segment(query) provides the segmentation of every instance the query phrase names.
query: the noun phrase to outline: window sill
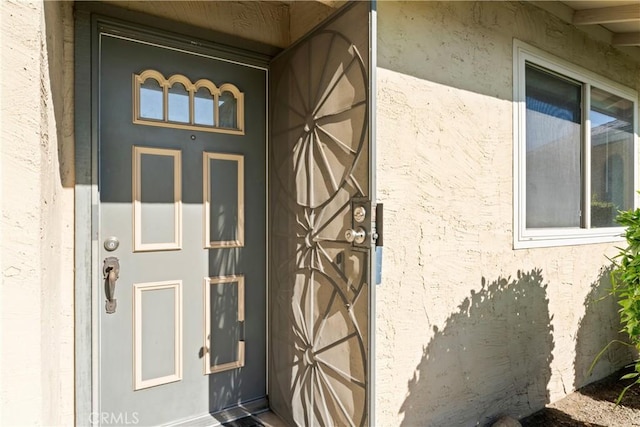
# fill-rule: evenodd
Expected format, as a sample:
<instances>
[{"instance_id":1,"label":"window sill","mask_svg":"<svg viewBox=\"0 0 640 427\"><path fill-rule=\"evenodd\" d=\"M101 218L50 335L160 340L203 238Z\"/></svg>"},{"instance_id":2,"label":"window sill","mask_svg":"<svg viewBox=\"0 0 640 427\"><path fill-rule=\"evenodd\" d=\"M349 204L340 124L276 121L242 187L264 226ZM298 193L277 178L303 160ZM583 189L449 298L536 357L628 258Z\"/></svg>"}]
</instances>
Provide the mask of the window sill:
<instances>
[{"instance_id":1,"label":"window sill","mask_svg":"<svg viewBox=\"0 0 640 427\"><path fill-rule=\"evenodd\" d=\"M538 229L540 230L528 230L515 238L513 248L518 249L541 248L582 245L591 244L612 243L624 241L624 228L619 227L607 228L586 230L580 229L568 230L569 232L560 234L562 230L552 230L557 233L550 233L550 230Z\"/></svg>"}]
</instances>

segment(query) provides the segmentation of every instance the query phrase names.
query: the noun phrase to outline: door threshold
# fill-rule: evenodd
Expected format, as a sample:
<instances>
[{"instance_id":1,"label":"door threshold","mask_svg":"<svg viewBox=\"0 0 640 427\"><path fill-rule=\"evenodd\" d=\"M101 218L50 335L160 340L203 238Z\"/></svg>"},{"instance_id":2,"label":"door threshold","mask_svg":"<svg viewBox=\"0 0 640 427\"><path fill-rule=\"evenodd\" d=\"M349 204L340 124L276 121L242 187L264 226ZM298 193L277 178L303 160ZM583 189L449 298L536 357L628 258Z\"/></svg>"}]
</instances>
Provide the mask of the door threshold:
<instances>
[{"instance_id":1,"label":"door threshold","mask_svg":"<svg viewBox=\"0 0 640 427\"><path fill-rule=\"evenodd\" d=\"M273 412L269 410L254 416L256 418L261 422L264 427L289 427L278 415Z\"/></svg>"},{"instance_id":2,"label":"door threshold","mask_svg":"<svg viewBox=\"0 0 640 427\"><path fill-rule=\"evenodd\" d=\"M267 398L262 398L247 402L235 407L189 419L185 419L166 425L172 427L216 427L220 426L239 427L251 427L255 426L276 427L285 426L285 424L266 424L262 421L258 422L259 414L268 413L269 409ZM247 418L247 423L240 423L239 420ZM253 424L249 422L252 417L257 421Z\"/></svg>"}]
</instances>

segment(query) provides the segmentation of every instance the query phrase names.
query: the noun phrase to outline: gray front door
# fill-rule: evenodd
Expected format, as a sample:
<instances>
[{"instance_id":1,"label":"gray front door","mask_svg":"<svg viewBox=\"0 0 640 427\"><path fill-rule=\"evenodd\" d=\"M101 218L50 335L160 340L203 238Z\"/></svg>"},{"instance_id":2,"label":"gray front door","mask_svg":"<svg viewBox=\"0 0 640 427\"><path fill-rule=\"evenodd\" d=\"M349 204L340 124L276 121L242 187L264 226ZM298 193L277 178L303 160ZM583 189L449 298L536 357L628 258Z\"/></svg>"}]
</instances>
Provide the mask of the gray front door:
<instances>
[{"instance_id":1,"label":"gray front door","mask_svg":"<svg viewBox=\"0 0 640 427\"><path fill-rule=\"evenodd\" d=\"M99 290L99 419L105 424L155 425L185 421L251 402L258 402L266 397L266 158L266 70L108 34L101 34L99 57L99 262L104 264Z\"/></svg>"}]
</instances>

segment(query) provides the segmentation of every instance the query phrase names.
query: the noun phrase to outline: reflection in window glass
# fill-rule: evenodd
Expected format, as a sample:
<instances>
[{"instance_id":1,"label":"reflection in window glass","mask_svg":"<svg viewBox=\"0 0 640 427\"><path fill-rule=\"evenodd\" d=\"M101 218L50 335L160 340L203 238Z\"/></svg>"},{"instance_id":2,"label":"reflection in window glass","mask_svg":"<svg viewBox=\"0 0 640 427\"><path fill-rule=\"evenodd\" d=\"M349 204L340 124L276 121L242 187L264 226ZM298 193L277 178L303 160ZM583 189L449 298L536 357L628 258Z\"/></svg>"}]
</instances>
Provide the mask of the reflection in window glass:
<instances>
[{"instance_id":1,"label":"reflection in window glass","mask_svg":"<svg viewBox=\"0 0 640 427\"><path fill-rule=\"evenodd\" d=\"M208 89L204 88L200 88L195 94L194 101L194 124L214 126L214 99Z\"/></svg>"},{"instance_id":2,"label":"reflection in window glass","mask_svg":"<svg viewBox=\"0 0 640 427\"><path fill-rule=\"evenodd\" d=\"M189 94L184 85L176 83L168 90L168 120L174 122L189 123Z\"/></svg>"},{"instance_id":3,"label":"reflection in window glass","mask_svg":"<svg viewBox=\"0 0 640 427\"><path fill-rule=\"evenodd\" d=\"M526 228L567 227L581 227L581 178L582 174L581 161L581 85L531 66L527 64L525 73L526 79Z\"/></svg>"},{"instance_id":4,"label":"reflection in window glass","mask_svg":"<svg viewBox=\"0 0 640 427\"><path fill-rule=\"evenodd\" d=\"M225 91L220 95L219 100L219 118L220 122L219 126L226 128L237 129L237 101L232 93Z\"/></svg>"},{"instance_id":5,"label":"reflection in window glass","mask_svg":"<svg viewBox=\"0 0 640 427\"><path fill-rule=\"evenodd\" d=\"M163 89L157 81L149 77L144 83L140 85L140 109L139 116L143 118L159 120L163 120Z\"/></svg>"},{"instance_id":6,"label":"reflection in window glass","mask_svg":"<svg viewBox=\"0 0 640 427\"><path fill-rule=\"evenodd\" d=\"M615 219L618 210L625 210L633 208L633 102L592 86L590 115L591 127L591 223L592 227L608 227L617 226Z\"/></svg>"}]
</instances>

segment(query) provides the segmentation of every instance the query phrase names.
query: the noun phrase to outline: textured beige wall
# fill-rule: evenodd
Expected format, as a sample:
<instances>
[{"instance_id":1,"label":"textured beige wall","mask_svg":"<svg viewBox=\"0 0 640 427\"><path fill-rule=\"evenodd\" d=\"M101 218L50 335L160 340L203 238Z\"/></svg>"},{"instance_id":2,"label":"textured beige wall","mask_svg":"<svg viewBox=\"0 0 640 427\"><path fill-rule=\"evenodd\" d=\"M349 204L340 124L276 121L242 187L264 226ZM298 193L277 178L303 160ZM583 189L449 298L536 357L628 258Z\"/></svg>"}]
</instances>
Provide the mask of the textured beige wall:
<instances>
[{"instance_id":1,"label":"textured beige wall","mask_svg":"<svg viewBox=\"0 0 640 427\"><path fill-rule=\"evenodd\" d=\"M0 3L1 124L0 179L2 216L0 223L2 285L0 289L0 306L1 356L0 363L1 401L0 425L69 425L73 423L74 400L73 393L73 156L72 128L73 124L72 91L73 25L71 3L4 1Z\"/></svg>"},{"instance_id":2,"label":"textured beige wall","mask_svg":"<svg viewBox=\"0 0 640 427\"><path fill-rule=\"evenodd\" d=\"M615 305L612 301L593 302L607 287L606 256L613 254L612 245L605 244L525 250L512 250L513 183L512 96L512 50L514 37L632 88L640 89L640 66L630 58L580 32L535 6L516 2L378 2L377 139L379 200L385 204L385 241L382 284L377 288L377 425L482 425L501 413L521 417L622 365L629 355L622 351L609 353L591 378L585 374L596 353L617 333Z\"/></svg>"}]
</instances>

